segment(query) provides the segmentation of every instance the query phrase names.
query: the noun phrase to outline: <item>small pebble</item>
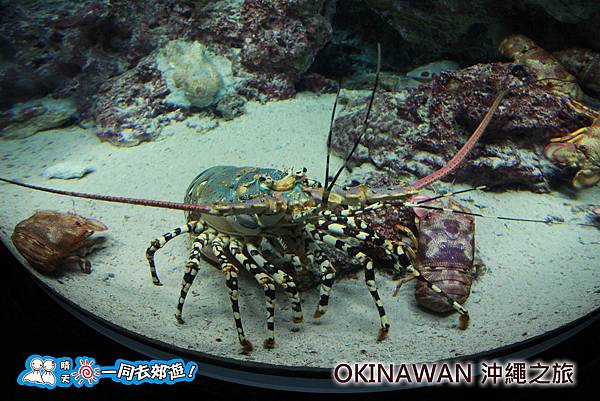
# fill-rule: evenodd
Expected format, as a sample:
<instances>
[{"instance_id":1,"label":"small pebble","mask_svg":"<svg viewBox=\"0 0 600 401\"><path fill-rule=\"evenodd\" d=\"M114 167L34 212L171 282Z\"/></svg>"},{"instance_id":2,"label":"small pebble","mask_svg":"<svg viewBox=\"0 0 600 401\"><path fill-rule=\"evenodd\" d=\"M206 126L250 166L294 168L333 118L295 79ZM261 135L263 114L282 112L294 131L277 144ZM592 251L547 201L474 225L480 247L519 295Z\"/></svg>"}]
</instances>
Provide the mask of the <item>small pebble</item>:
<instances>
[{"instance_id":1,"label":"small pebble","mask_svg":"<svg viewBox=\"0 0 600 401\"><path fill-rule=\"evenodd\" d=\"M46 178L67 179L76 179L81 178L87 174L96 170L90 166L83 166L74 164L64 163L60 163L46 168L42 171L41 175Z\"/></svg>"}]
</instances>

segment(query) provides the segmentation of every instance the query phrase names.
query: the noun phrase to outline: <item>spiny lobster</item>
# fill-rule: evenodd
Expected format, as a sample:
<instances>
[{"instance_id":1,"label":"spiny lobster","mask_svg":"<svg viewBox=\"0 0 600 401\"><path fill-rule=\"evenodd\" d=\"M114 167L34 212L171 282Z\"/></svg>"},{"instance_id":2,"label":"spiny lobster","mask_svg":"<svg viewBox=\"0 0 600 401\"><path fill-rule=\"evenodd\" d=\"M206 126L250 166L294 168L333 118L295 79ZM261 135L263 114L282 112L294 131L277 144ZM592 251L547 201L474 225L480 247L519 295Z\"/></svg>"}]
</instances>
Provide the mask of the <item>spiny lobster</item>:
<instances>
[{"instance_id":1,"label":"spiny lobster","mask_svg":"<svg viewBox=\"0 0 600 401\"><path fill-rule=\"evenodd\" d=\"M329 183L327 167L325 185L306 177L306 169L284 171L268 168L220 166L210 168L197 176L189 186L183 203L83 193L40 187L2 178L1 181L35 190L81 198L187 211L187 223L152 241L146 253L154 284L160 285L154 262L154 253L172 239L183 233L189 233L194 236L192 253L187 263L175 316L182 323L182 311L186 296L199 269L199 258L201 253L217 262L225 276L240 344L246 352L253 348L244 332L238 301L238 274L240 265L252 274L265 293L267 316L267 337L263 344L266 349L275 345L274 326L275 285L281 285L291 297L294 322L301 322L303 318L298 291L293 277L279 269L264 257L261 251L269 249L288 258L297 270L314 269L321 278L319 302L313 317L318 318L327 312L330 291L335 277L335 270L321 249L320 244L327 244L345 252L363 266L366 284L378 311L380 322L378 340L383 340L389 332L390 324L377 290L372 259L362 251L364 245L380 247L393 262L396 270L406 269L430 290L440 295L445 302L459 313L460 329L467 329L470 315L463 306L423 276L411 259L405 243L391 241L380 236L359 217L364 211L377 208L386 203L403 203L418 191L454 171L465 158L484 132L509 89L498 95L476 130L454 157L441 169L407 186L392 186L380 188L368 188L364 185L341 187L334 185L364 135L377 86L380 64L378 59L378 69L364 122L363 131L346 158L346 162ZM328 152L331 144L331 126L328 141ZM332 127L335 114L335 104L332 115Z\"/></svg>"}]
</instances>

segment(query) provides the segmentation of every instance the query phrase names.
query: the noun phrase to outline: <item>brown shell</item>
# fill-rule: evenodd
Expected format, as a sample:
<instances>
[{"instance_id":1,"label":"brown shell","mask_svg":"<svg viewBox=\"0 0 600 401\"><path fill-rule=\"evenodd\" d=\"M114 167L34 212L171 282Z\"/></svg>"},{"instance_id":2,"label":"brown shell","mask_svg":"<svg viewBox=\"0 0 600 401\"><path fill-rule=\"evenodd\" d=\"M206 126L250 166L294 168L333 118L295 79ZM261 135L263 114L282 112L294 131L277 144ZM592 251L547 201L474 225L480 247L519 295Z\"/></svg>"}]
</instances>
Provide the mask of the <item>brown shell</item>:
<instances>
[{"instance_id":1,"label":"brown shell","mask_svg":"<svg viewBox=\"0 0 600 401\"><path fill-rule=\"evenodd\" d=\"M33 267L42 272L52 272L62 263L65 258L74 254L78 251L86 239L95 231L103 231L108 228L99 221L83 217L73 213L65 213L50 211L37 211L30 217L17 224L11 238L14 245Z\"/></svg>"},{"instance_id":2,"label":"brown shell","mask_svg":"<svg viewBox=\"0 0 600 401\"><path fill-rule=\"evenodd\" d=\"M573 186L578 189L591 187L600 182L600 118L596 118L590 127L587 127L584 131L574 138L570 134L560 138L555 138L544 148L544 155L552 162L560 166L578 167L579 170L572 181Z\"/></svg>"},{"instance_id":3,"label":"brown shell","mask_svg":"<svg viewBox=\"0 0 600 401\"><path fill-rule=\"evenodd\" d=\"M553 52L553 56L571 73L576 76L580 84L585 88L596 94L600 94L600 53L588 49L576 48Z\"/></svg>"},{"instance_id":4,"label":"brown shell","mask_svg":"<svg viewBox=\"0 0 600 401\"><path fill-rule=\"evenodd\" d=\"M422 271L423 276L440 288L454 300L462 305L469 298L473 278L469 270L457 268L441 268L437 269L429 268ZM453 307L447 303L445 299L427 287L425 283L420 281L416 283L415 292L415 296L419 304L430 310L437 312L447 312L453 310Z\"/></svg>"},{"instance_id":5,"label":"brown shell","mask_svg":"<svg viewBox=\"0 0 600 401\"><path fill-rule=\"evenodd\" d=\"M419 233L417 257L417 263L423 276L440 288L454 300L461 304L465 302L469 295L472 282L471 271L473 267L474 253L474 220L472 216L453 213L428 210L419 220L418 226ZM415 290L415 295L419 303L430 310L438 312L445 312L453 309L445 299L427 287L425 283L418 281ZM453 208L459 208L457 204Z\"/></svg>"},{"instance_id":6,"label":"brown shell","mask_svg":"<svg viewBox=\"0 0 600 401\"><path fill-rule=\"evenodd\" d=\"M553 57L549 52L540 47L532 40L526 36L517 34L507 37L500 43L499 48L500 53L509 58L513 59L516 63L524 65L535 75L537 79L552 78L568 81L568 82L553 81L549 80L547 82L548 86L553 88L556 92L567 95L575 99L582 99L583 95L580 87L578 86L576 78L565 69L558 60Z\"/></svg>"}]
</instances>

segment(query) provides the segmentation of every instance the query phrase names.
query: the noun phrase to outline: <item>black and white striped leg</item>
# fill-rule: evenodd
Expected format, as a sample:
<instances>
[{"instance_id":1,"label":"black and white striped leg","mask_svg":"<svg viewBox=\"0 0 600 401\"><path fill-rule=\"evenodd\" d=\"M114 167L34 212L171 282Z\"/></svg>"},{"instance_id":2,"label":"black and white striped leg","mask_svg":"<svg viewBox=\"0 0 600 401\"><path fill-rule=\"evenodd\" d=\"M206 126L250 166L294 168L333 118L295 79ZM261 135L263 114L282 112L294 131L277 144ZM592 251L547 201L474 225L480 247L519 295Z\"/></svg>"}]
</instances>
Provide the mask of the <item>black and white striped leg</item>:
<instances>
[{"instance_id":1,"label":"black and white striped leg","mask_svg":"<svg viewBox=\"0 0 600 401\"><path fill-rule=\"evenodd\" d=\"M288 294L289 294L292 305L293 315L293 323L301 323L303 319L301 304L296 284L291 276L276 267L267 261L254 244L250 243L246 243L245 246L248 253L256 264L266 273L274 279L277 284L281 285Z\"/></svg>"},{"instance_id":2,"label":"black and white striped leg","mask_svg":"<svg viewBox=\"0 0 600 401\"><path fill-rule=\"evenodd\" d=\"M291 264L295 271L298 272L302 271L302 264L301 260L299 256L293 253L285 252L284 251L283 255L271 241L273 240L265 238L260 244L261 250L266 251L273 254L278 258L287 263Z\"/></svg>"},{"instance_id":3,"label":"black and white striped leg","mask_svg":"<svg viewBox=\"0 0 600 401\"><path fill-rule=\"evenodd\" d=\"M446 302L456 310L460 314L459 328L466 329L469 324L470 318L467 310L436 285L430 282L421 274L417 267L415 251L411 247L406 244L384 240L383 246L390 253L395 256L400 266L395 263L395 268L399 271L406 269L417 279L425 283L430 289L446 299ZM411 230L407 227L399 225L395 228L403 232L416 249L418 242ZM357 218L348 218L347 223L364 231L369 231L365 222ZM378 236L373 231L371 235ZM354 237L362 240L362 238Z\"/></svg>"},{"instance_id":4,"label":"black and white striped leg","mask_svg":"<svg viewBox=\"0 0 600 401\"><path fill-rule=\"evenodd\" d=\"M357 260L362 265L364 269L365 282L377 308L380 319L381 327L378 336L378 340L383 340L389 331L390 324L384 308L383 303L378 293L372 261L370 257L366 255L357 247L351 245L343 239L333 236L330 232L317 229L312 224L307 224L307 228L309 233L315 240L324 242L341 250Z\"/></svg>"},{"instance_id":5,"label":"black and white striped leg","mask_svg":"<svg viewBox=\"0 0 600 401\"><path fill-rule=\"evenodd\" d=\"M320 295L319 302L313 316L315 318L319 318L327 312L330 294L335 278L336 271L330 261L315 241L311 237L306 241L307 251L307 256L310 261L312 266L318 266L319 271L319 275L321 279L320 286Z\"/></svg>"},{"instance_id":6,"label":"black and white striped leg","mask_svg":"<svg viewBox=\"0 0 600 401\"><path fill-rule=\"evenodd\" d=\"M416 279L425 283L430 289L438 294L445 299L448 304L459 313L459 327L461 330L465 330L468 328L470 321L470 317L468 311L459 303L452 299L449 295L436 285L427 280L416 267L408 266L408 270Z\"/></svg>"},{"instance_id":7,"label":"black and white striped leg","mask_svg":"<svg viewBox=\"0 0 600 401\"><path fill-rule=\"evenodd\" d=\"M206 230L200 234L194 239L192 252L186 264L184 275L182 281L180 295L175 313L175 317L178 323L183 324L182 314L183 308L187 294L199 270L199 261L200 253L208 244L217 233L213 230Z\"/></svg>"},{"instance_id":8,"label":"black and white striped leg","mask_svg":"<svg viewBox=\"0 0 600 401\"><path fill-rule=\"evenodd\" d=\"M243 253L241 242L231 237L229 247L229 251L244 268L253 275L258 284L263 288L265 295L265 299L267 314L267 337L262 344L266 348L273 348L275 344L274 331L274 316L275 292L275 284L273 279L265 273L260 271L259 267L249 258Z\"/></svg>"},{"instance_id":9,"label":"black and white striped leg","mask_svg":"<svg viewBox=\"0 0 600 401\"><path fill-rule=\"evenodd\" d=\"M350 237L362 242L370 244L374 246L381 247L389 258L397 265L399 263L398 259L399 255L394 251L401 250L391 246L391 242L382 238L364 222L351 216L348 217L331 215L327 217L329 220L321 219L315 223L315 227L320 230L327 231L337 237ZM404 251L399 254L403 255Z\"/></svg>"},{"instance_id":10,"label":"black and white striped leg","mask_svg":"<svg viewBox=\"0 0 600 401\"><path fill-rule=\"evenodd\" d=\"M382 246L388 255L392 256L396 262L394 266L398 271L406 269L419 280L425 283L430 289L446 299L446 302L456 310L460 315L459 327L462 329L467 329L470 319L467 310L463 307L440 288L425 278L416 267L416 254L408 245L387 240L380 237L361 220L351 216L347 217L343 216L339 221L344 221L348 226L341 223L321 220L316 223L316 229L325 230L335 235L343 235L355 238L362 242L368 242L378 246ZM417 241L411 231L407 227L401 226L396 227L404 232L416 248ZM326 217L333 220L337 217L332 215ZM349 227L354 226L356 229Z\"/></svg>"},{"instance_id":11,"label":"black and white striped leg","mask_svg":"<svg viewBox=\"0 0 600 401\"><path fill-rule=\"evenodd\" d=\"M238 299L239 292L238 289L238 268L231 263L224 249L229 245L230 241L229 237L222 235L217 235L211 242L211 246L214 256L218 259L221 270L226 276L226 284L228 288L235 323L239 341L245 352L248 352L252 351L253 347L251 343L246 337L243 328Z\"/></svg>"},{"instance_id":12,"label":"black and white striped leg","mask_svg":"<svg viewBox=\"0 0 600 401\"><path fill-rule=\"evenodd\" d=\"M392 241L382 238L363 220L354 216L343 217L331 216L331 220L336 222L341 223L365 233L351 232L347 234L364 242L370 242L376 245L380 243L385 250L387 255L394 260L394 267L397 271L402 272L410 265L416 263L416 255L411 246L405 243ZM395 225L396 229L403 232L415 249L417 246L417 239L409 228L401 225Z\"/></svg>"},{"instance_id":13,"label":"black and white striped leg","mask_svg":"<svg viewBox=\"0 0 600 401\"><path fill-rule=\"evenodd\" d=\"M168 242L172 239L183 233L194 232L192 233L200 234L205 228L204 224L198 221L190 221L185 226L181 226L176 228L157 239L152 240L146 251L146 255L150 268L150 273L152 278L153 284L158 286L162 285L157 274L154 258L154 254Z\"/></svg>"}]
</instances>

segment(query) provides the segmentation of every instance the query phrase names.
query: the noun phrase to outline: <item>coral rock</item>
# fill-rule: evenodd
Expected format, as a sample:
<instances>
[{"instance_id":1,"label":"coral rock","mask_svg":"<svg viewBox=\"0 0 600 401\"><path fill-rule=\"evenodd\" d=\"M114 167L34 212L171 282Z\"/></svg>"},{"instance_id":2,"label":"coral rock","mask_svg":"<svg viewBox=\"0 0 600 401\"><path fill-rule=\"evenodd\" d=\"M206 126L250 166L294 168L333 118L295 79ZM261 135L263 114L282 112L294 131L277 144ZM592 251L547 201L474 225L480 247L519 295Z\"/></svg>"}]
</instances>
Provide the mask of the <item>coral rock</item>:
<instances>
[{"instance_id":1,"label":"coral rock","mask_svg":"<svg viewBox=\"0 0 600 401\"><path fill-rule=\"evenodd\" d=\"M0 138L9 139L24 138L32 135L38 132L59 127L77 119L78 115L74 102L66 99L54 99L46 96L46 98L33 100L26 102L17 104L7 111L0 114Z\"/></svg>"},{"instance_id":2,"label":"coral rock","mask_svg":"<svg viewBox=\"0 0 600 401\"><path fill-rule=\"evenodd\" d=\"M293 1L283 0L272 1L262 0L245 0L242 6L240 18L245 39L240 54L241 65L252 77L247 78L248 87L269 98L288 98L295 93L294 84L313 62L316 54L331 38L331 27L328 20L320 14L323 7L323 0L297 0Z\"/></svg>"},{"instance_id":3,"label":"coral rock","mask_svg":"<svg viewBox=\"0 0 600 401\"><path fill-rule=\"evenodd\" d=\"M0 36L7 45L8 62L0 65L0 88L3 92L0 101L0 107L5 107L7 102L24 101L34 96L44 96L50 93L63 97L74 97L78 110L86 116L93 105L99 87L109 79L136 65L141 59L173 38L188 38L193 34L198 17L194 2L182 0L140 0L136 1L114 0L108 1L84 0L76 2L60 0L50 2L7 0L0 5L2 20L0 27Z\"/></svg>"},{"instance_id":4,"label":"coral rock","mask_svg":"<svg viewBox=\"0 0 600 401\"><path fill-rule=\"evenodd\" d=\"M115 78L111 79L102 86L95 108L98 136L102 139L121 146L133 146L143 142L155 140L159 137L164 127L172 121L181 121L193 112L209 109L230 119L241 113L244 102L235 93L236 82L232 75L231 64L226 58L214 54L200 43L175 40L168 43L142 60L136 67Z\"/></svg>"},{"instance_id":5,"label":"coral rock","mask_svg":"<svg viewBox=\"0 0 600 401\"><path fill-rule=\"evenodd\" d=\"M110 80L101 87L97 102L94 111L96 118L98 138L122 146L133 146L142 142L154 140L159 136L167 119L160 120L156 117L163 115L169 115L178 111L178 107L164 101L170 92L164 79L156 64L154 57L149 56L144 59L134 68L117 77ZM184 116L175 116L177 120Z\"/></svg>"},{"instance_id":6,"label":"coral rock","mask_svg":"<svg viewBox=\"0 0 600 401\"><path fill-rule=\"evenodd\" d=\"M157 64L171 92L165 101L179 106L204 108L215 104L221 99L225 91L224 79L213 61L214 55L210 55L206 47L198 42L189 42L178 40L169 43L158 51L157 58ZM229 75L231 75L231 67L229 66Z\"/></svg>"},{"instance_id":7,"label":"coral rock","mask_svg":"<svg viewBox=\"0 0 600 401\"><path fill-rule=\"evenodd\" d=\"M352 161L356 163L372 163L377 168L409 181L422 177L444 166L466 141L485 114L498 93L507 87L524 86L523 79L533 80L518 64L479 64L459 71L439 74L429 85L397 93L380 93L376 95L365 136ZM542 157L542 150L550 136L591 124L590 120L568 106L569 97L553 92L546 82L539 82L514 91L505 98L479 143L455 173L448 178L476 185L522 184L535 191L549 191L549 177L557 173L557 169ZM333 134L332 147L338 154L345 155L361 132L367 100L362 98L347 104L343 115L336 119Z\"/></svg>"}]
</instances>

